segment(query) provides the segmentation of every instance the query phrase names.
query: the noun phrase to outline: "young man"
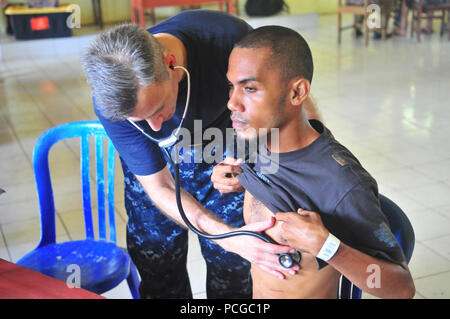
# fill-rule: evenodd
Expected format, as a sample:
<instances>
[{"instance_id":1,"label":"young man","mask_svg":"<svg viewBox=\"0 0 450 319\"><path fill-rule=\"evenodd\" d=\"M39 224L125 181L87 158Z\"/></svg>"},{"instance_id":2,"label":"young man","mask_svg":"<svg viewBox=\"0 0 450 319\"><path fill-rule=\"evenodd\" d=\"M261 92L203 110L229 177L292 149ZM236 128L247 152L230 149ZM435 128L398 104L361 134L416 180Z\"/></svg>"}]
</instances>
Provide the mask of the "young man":
<instances>
[{"instance_id":1,"label":"young man","mask_svg":"<svg viewBox=\"0 0 450 319\"><path fill-rule=\"evenodd\" d=\"M157 144L146 137L129 120L133 122L154 138L168 137L179 124L185 107L187 92L187 78L183 70L175 67L182 66L189 70L191 77L190 105L183 126L193 135L204 132L195 132L194 120L202 120L202 130L215 127L224 132L227 127L231 127L230 112L227 108L228 90L226 75L229 55L235 43L252 29L246 22L228 14L204 10L183 12L145 31L134 25L123 25L100 34L92 43L83 57L84 69L93 91L95 112L119 153L124 174L125 190L125 206L128 214L127 233L127 248L141 275L140 298L193 298L186 266L188 233L178 211L175 199L175 189L170 167ZM242 212L243 192L222 196L213 189L210 177L213 165L204 161L198 162L194 161L202 147L193 147L187 150L192 161L180 163L180 169L183 207L192 224L203 231L212 234L220 234L244 226ZM246 248L241 245L241 238L236 237L214 242L200 238L202 252L207 264L207 298L247 298L251 296L251 282L249 278L249 260L262 253L274 260L275 270L278 253L289 251L289 247L269 244L255 238L249 238ZM261 230L271 224L264 223L260 225L245 226L245 229Z\"/></svg>"},{"instance_id":2,"label":"young man","mask_svg":"<svg viewBox=\"0 0 450 319\"><path fill-rule=\"evenodd\" d=\"M252 260L253 298L336 298L339 277L342 273L361 289L378 297L409 298L415 294L415 288L401 249L390 230L386 219L380 209L376 182L349 151L335 140L329 130L318 120L308 120L305 115L304 104L309 94L313 71L313 64L310 49L305 41L297 32L283 27L269 26L253 30L237 44L230 55L227 77L230 83L230 97L228 105L237 135L246 140L267 137L267 152L257 152L255 162L246 162L240 165L242 173L233 178L225 179L224 173L238 169L231 160L215 167L212 179L216 188L225 193L242 185L245 189L244 218L247 224L262 221L275 214L277 221L273 227L265 231L266 235L281 244L290 246L301 252L300 270L294 275L285 272L271 271L272 265L268 261L264 266L260 260ZM379 265L382 285L367 285L369 265ZM264 174L264 163L273 162L275 157L278 171L273 174ZM272 134L274 128L279 130L279 145L273 145L272 139L263 134ZM280 277L266 275L268 271Z\"/></svg>"}]
</instances>

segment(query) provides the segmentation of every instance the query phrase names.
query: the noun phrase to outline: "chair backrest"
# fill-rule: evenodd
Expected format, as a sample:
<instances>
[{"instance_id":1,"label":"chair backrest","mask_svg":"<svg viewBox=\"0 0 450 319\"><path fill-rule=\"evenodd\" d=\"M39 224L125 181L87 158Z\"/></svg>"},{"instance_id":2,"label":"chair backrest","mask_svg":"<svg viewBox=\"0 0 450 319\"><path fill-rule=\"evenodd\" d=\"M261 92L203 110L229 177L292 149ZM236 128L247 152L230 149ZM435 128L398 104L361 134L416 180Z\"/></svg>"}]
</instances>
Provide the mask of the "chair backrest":
<instances>
[{"instance_id":1,"label":"chair backrest","mask_svg":"<svg viewBox=\"0 0 450 319\"><path fill-rule=\"evenodd\" d=\"M33 166L38 195L41 217L41 238L38 248L55 242L55 208L48 159L49 151L54 144L61 140L69 138L80 138L80 160L82 195L84 221L87 239L94 239L94 231L91 200L90 150L89 145L91 135L95 140L96 182L98 215L98 239L107 241L107 229L106 206L108 210L109 241L116 243L116 237L114 211L114 182L115 150L102 125L97 121L84 121L64 124L52 128L43 133L36 142L33 153ZM105 194L104 152L103 141L107 139L107 190Z\"/></svg>"},{"instance_id":2,"label":"chair backrest","mask_svg":"<svg viewBox=\"0 0 450 319\"><path fill-rule=\"evenodd\" d=\"M388 220L390 225L391 230L398 242L404 253L407 262L408 264L411 259L415 244L415 236L413 228L409 220L406 215L399 206L397 206L392 200L381 194L379 195L380 201L380 206L382 211ZM350 282L350 281L342 275L340 286L340 292L339 299L360 299L362 294L361 290Z\"/></svg>"}]
</instances>

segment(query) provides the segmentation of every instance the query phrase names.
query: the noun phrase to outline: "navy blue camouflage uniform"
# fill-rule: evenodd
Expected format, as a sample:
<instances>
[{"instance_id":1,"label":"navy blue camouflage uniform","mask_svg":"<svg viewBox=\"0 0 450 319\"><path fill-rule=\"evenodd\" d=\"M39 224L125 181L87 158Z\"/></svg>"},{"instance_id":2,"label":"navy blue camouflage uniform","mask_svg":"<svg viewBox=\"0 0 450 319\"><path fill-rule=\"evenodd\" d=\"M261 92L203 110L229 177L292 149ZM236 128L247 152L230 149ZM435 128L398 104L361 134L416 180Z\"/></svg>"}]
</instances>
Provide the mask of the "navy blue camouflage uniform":
<instances>
[{"instance_id":1,"label":"navy blue camouflage uniform","mask_svg":"<svg viewBox=\"0 0 450 319\"><path fill-rule=\"evenodd\" d=\"M127 226L127 246L133 260L141 265L139 272L143 280L140 288L141 298L149 297L154 298L192 298L189 280L186 265L188 238L187 230L181 227L158 210L145 193L141 185L127 168L123 161L125 188L134 190L125 192L125 204L129 219ZM207 298L251 298L251 280L249 274L249 263L238 255L226 251L210 240L200 237L201 250L207 265ZM180 162L180 173L181 187L192 195L199 202L222 220L234 227L240 227L244 225L242 216L243 192L222 195L211 186L210 177L212 173L213 166L206 163L194 163L194 153L197 148L192 148L189 152L192 159L191 163ZM173 168L168 164L173 176ZM136 193L141 194L136 201Z\"/></svg>"},{"instance_id":2,"label":"navy blue camouflage uniform","mask_svg":"<svg viewBox=\"0 0 450 319\"><path fill-rule=\"evenodd\" d=\"M140 294L141 298L193 298L186 266L188 239L188 232L157 209L134 175L146 176L159 172L167 165L172 169L157 144L151 141L130 123L126 121L114 122L103 117L95 106L94 96L94 109L120 156L124 175L125 187L125 205L128 216L127 231L127 247L141 277ZM227 108L229 89L226 74L228 67L228 58L234 46L251 28L246 22L231 15L215 11L201 10L190 10L181 13L164 21L148 30L151 34L166 33L179 38L186 48L187 68L191 75L191 94L188 113L182 126L192 134L200 133L209 128L218 128L226 137L226 129L231 127L230 112ZM222 220L232 226L239 227L244 225L242 210L244 193L237 193L221 195L213 186L210 178L214 164L194 161L194 153L203 150L197 147L187 151L193 160L180 162L181 187L188 192L199 202ZM250 264L245 260L236 254L224 251L221 247L208 240L200 238L202 253L207 265L207 285L206 290L208 298L251 298ZM187 82L185 77L180 83L175 114L170 120L164 122L160 131L153 132L146 121L138 121L138 125L155 138L169 136L178 125L183 113L187 94ZM202 120L202 127L199 133L194 120Z\"/></svg>"}]
</instances>

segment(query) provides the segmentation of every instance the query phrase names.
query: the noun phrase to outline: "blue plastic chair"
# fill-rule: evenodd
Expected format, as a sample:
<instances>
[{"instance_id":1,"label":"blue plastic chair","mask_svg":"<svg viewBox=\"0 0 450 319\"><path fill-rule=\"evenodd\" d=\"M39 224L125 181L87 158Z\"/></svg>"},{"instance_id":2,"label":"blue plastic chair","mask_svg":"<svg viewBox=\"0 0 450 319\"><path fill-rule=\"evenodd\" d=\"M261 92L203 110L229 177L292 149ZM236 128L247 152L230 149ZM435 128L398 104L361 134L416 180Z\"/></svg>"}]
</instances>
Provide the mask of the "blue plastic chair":
<instances>
[{"instance_id":1,"label":"blue plastic chair","mask_svg":"<svg viewBox=\"0 0 450 319\"><path fill-rule=\"evenodd\" d=\"M64 124L50 129L40 136L35 145L33 155L33 166L38 194L41 218L41 238L37 247L16 263L20 265L66 282L72 274L72 265L79 265L81 288L100 294L110 290L126 279L133 298L139 298L138 290L139 278L135 267L126 250L116 245L116 234L114 210L114 179L115 149L106 134L102 125L97 120ZM86 234L86 239L56 243L55 228L55 209L48 160L48 155L51 147L57 142L68 138L80 138L81 142L81 176L83 211ZM89 140L91 136L95 136L98 221L98 239L95 239L91 205ZM103 139L108 139L107 174L107 191L105 194L105 185ZM107 238L107 224L109 228L109 238Z\"/></svg>"},{"instance_id":2,"label":"blue plastic chair","mask_svg":"<svg viewBox=\"0 0 450 319\"><path fill-rule=\"evenodd\" d=\"M406 215L399 206L398 206L392 201L384 195L380 194L380 205L382 211L388 220L392 231L404 253L407 264L411 259L415 244L415 236L413 228L409 220ZM362 293L361 289L351 283L346 277L342 276L339 290L340 292L339 299L361 299Z\"/></svg>"}]
</instances>

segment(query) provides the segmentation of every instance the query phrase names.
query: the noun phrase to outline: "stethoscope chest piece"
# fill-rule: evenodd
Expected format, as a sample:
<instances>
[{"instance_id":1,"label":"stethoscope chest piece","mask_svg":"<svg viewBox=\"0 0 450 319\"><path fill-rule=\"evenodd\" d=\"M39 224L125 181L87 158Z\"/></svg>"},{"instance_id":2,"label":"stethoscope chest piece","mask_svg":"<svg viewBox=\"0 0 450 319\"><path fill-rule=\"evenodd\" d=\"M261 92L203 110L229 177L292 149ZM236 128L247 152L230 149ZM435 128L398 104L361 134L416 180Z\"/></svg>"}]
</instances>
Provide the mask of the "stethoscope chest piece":
<instances>
[{"instance_id":1,"label":"stethoscope chest piece","mask_svg":"<svg viewBox=\"0 0 450 319\"><path fill-rule=\"evenodd\" d=\"M300 252L298 251L294 252L296 253L288 254L280 254L278 259L280 264L285 268L291 268L295 263L300 264L302 257Z\"/></svg>"}]
</instances>

